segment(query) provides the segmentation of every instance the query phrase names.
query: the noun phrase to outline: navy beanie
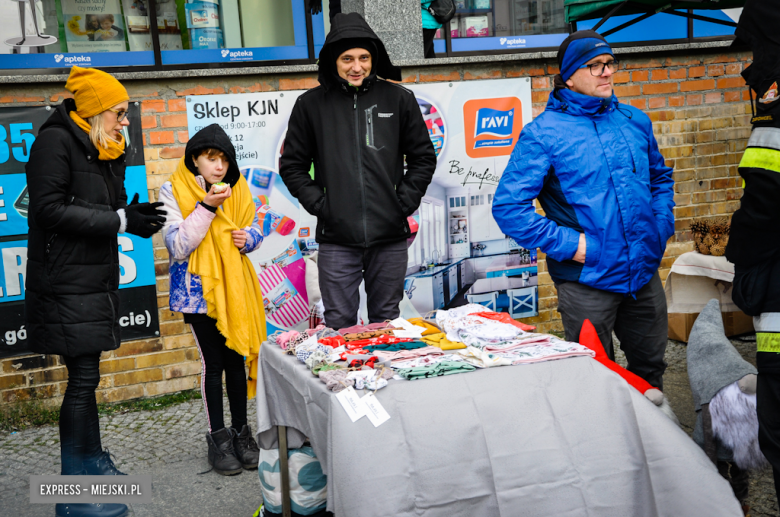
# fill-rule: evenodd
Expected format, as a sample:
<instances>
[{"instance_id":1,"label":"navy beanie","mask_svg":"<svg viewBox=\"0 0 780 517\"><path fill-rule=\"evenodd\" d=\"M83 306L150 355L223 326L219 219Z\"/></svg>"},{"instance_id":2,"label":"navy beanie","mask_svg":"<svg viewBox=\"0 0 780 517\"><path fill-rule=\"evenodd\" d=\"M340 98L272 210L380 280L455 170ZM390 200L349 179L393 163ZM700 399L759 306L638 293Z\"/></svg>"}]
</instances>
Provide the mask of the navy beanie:
<instances>
[{"instance_id":1,"label":"navy beanie","mask_svg":"<svg viewBox=\"0 0 780 517\"><path fill-rule=\"evenodd\" d=\"M613 51L603 36L592 30L583 30L572 33L564 40L559 49L557 57L560 69L560 75L564 82L570 78L581 66L598 55L608 54L614 57Z\"/></svg>"}]
</instances>

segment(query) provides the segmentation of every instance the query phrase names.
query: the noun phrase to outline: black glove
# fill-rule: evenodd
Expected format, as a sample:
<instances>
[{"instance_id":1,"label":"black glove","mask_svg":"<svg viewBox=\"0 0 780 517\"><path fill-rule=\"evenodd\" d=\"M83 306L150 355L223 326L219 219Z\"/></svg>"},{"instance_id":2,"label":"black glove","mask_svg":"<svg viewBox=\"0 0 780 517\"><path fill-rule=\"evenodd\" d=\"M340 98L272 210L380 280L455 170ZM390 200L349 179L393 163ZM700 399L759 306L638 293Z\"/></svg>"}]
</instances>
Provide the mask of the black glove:
<instances>
[{"instance_id":1,"label":"black glove","mask_svg":"<svg viewBox=\"0 0 780 517\"><path fill-rule=\"evenodd\" d=\"M322 0L309 0L311 14L316 15L322 12Z\"/></svg>"},{"instance_id":2,"label":"black glove","mask_svg":"<svg viewBox=\"0 0 780 517\"><path fill-rule=\"evenodd\" d=\"M165 216L167 212L158 208L164 205L162 202L150 203L138 203L139 194L136 194L131 202L125 209L127 223L126 232L145 238L149 238L155 233L161 230L166 220Z\"/></svg>"}]
</instances>

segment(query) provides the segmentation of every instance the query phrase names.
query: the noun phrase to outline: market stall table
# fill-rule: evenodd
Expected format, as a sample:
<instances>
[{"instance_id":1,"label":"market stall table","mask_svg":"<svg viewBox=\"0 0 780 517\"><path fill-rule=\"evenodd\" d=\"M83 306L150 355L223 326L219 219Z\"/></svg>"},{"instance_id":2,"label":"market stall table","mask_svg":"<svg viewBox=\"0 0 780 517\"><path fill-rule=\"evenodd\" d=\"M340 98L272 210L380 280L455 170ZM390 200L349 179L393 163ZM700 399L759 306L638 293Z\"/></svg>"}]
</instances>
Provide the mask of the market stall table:
<instances>
[{"instance_id":1,"label":"market stall table","mask_svg":"<svg viewBox=\"0 0 780 517\"><path fill-rule=\"evenodd\" d=\"M731 489L699 447L647 399L616 375L590 358L573 358L534 364L491 368L463 374L413 381L393 380L375 395L392 418L376 429L365 417L352 423L332 392L301 363L275 345L267 343L261 347L257 398L258 440L262 449L277 448L275 426L288 426L289 448L299 447L307 435L328 479L328 509L338 517L411 516L615 516L704 515L711 517L743 515Z\"/></svg>"}]
</instances>

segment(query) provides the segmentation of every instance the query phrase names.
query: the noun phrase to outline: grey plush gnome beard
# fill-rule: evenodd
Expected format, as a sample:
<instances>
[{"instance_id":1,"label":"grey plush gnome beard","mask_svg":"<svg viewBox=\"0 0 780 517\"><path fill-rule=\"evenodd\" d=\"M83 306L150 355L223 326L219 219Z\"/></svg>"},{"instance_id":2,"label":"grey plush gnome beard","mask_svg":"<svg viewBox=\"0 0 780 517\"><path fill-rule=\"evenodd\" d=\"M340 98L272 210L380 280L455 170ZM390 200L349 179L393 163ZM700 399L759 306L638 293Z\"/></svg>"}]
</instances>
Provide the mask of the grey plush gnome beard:
<instances>
[{"instance_id":1,"label":"grey plush gnome beard","mask_svg":"<svg viewBox=\"0 0 780 517\"><path fill-rule=\"evenodd\" d=\"M759 447L758 436L758 422L756 410L756 395L744 393L739 386L737 381L723 388L711 399L709 407L712 423L712 432L722 443L732 451L734 463L743 470L756 470L769 465Z\"/></svg>"}]
</instances>

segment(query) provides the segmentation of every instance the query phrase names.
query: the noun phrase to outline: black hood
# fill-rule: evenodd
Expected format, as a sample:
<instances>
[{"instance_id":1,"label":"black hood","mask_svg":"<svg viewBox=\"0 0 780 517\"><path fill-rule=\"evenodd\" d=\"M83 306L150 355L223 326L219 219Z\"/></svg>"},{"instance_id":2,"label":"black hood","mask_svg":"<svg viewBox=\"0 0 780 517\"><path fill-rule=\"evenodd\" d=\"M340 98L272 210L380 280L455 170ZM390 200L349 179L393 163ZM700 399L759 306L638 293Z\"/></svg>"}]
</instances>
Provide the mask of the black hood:
<instances>
[{"instance_id":1,"label":"black hood","mask_svg":"<svg viewBox=\"0 0 780 517\"><path fill-rule=\"evenodd\" d=\"M400 68L393 65L383 43L370 27L361 15L357 13L339 13L332 20L331 29L319 54L319 72L318 81L327 89L338 85L340 79L336 69L336 60L339 55L335 55L334 48L340 48L334 43L347 39L356 39L371 40L375 45L376 55L373 49L369 49L372 53L373 63L372 74L382 78L398 81L402 80Z\"/></svg>"},{"instance_id":2,"label":"black hood","mask_svg":"<svg viewBox=\"0 0 780 517\"><path fill-rule=\"evenodd\" d=\"M240 173L236 159L236 151L229 137L226 133L218 124L214 123L202 129L192 136L188 142L185 151L185 164L192 173L197 175L198 171L193 162L192 156L198 156L200 152L206 149L216 149L224 153L228 157L229 167L223 182L228 183L233 188L239 179Z\"/></svg>"},{"instance_id":3,"label":"black hood","mask_svg":"<svg viewBox=\"0 0 780 517\"><path fill-rule=\"evenodd\" d=\"M77 110L76 109L75 99L69 98L63 101L60 105L54 107L54 112L41 127L39 133L50 127L59 127L67 129L83 146L88 155L90 152L97 153L97 149L92 143L88 134L79 127L70 117L70 112Z\"/></svg>"}]
</instances>

